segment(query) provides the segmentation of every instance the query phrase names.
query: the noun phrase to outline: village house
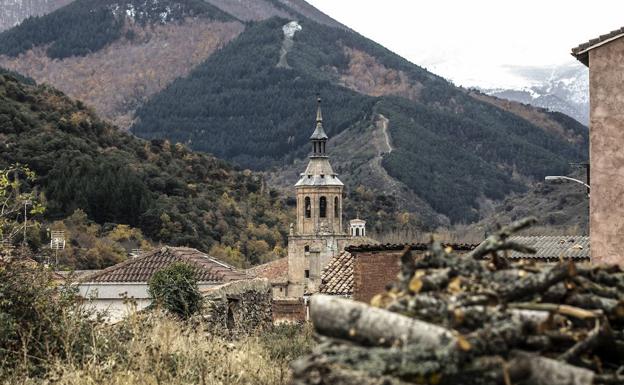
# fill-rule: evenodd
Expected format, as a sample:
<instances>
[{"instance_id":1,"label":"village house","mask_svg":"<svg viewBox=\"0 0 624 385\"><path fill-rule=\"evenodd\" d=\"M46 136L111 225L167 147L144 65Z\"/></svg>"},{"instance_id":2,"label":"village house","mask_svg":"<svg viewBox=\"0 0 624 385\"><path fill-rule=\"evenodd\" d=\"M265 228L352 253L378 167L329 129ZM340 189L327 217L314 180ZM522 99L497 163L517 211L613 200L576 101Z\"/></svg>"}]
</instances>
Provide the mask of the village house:
<instances>
[{"instance_id":1,"label":"village house","mask_svg":"<svg viewBox=\"0 0 624 385\"><path fill-rule=\"evenodd\" d=\"M415 244L382 244L349 246L339 255L333 258L322 272L319 292L323 294L343 296L352 298L357 301L368 302L375 295L384 291L387 285L395 281L399 272L401 255L409 251L415 259L421 256L427 251L429 245L424 243ZM449 244L456 252L463 254L472 250L478 245L466 244Z\"/></svg>"},{"instance_id":2,"label":"village house","mask_svg":"<svg viewBox=\"0 0 624 385\"><path fill-rule=\"evenodd\" d=\"M590 110L590 175L591 183L590 206L590 232L592 261L598 263L624 263L621 244L624 239L624 151L624 131L622 127L624 116L624 27L572 48L572 55L589 68Z\"/></svg>"},{"instance_id":3,"label":"village house","mask_svg":"<svg viewBox=\"0 0 624 385\"><path fill-rule=\"evenodd\" d=\"M80 295L87 300L89 304L99 311L106 311L109 321L115 321L121 319L130 312L144 309L152 303L148 290L148 283L151 277L158 271L176 262L184 262L194 267L197 275L199 289L204 292L208 292L213 288L231 282L249 279L246 274L227 264L203 253L195 249L182 247L163 247L146 253L82 278L77 285Z\"/></svg>"},{"instance_id":4,"label":"village house","mask_svg":"<svg viewBox=\"0 0 624 385\"><path fill-rule=\"evenodd\" d=\"M395 281L399 272L401 256L406 252L410 252L413 258L418 258L424 255L430 245L422 243L415 244L395 244L350 246L330 261L323 271L321 277L320 293L324 294L348 297L363 302L369 302L373 296L385 290L387 285ZM513 250L507 255L511 260L523 260L546 263L569 259L579 262L587 262L590 258L589 238L585 236L515 236L508 239L536 249L536 254L523 254ZM442 246L451 248L459 255L468 253L479 245L473 244L446 244Z\"/></svg>"}]
</instances>

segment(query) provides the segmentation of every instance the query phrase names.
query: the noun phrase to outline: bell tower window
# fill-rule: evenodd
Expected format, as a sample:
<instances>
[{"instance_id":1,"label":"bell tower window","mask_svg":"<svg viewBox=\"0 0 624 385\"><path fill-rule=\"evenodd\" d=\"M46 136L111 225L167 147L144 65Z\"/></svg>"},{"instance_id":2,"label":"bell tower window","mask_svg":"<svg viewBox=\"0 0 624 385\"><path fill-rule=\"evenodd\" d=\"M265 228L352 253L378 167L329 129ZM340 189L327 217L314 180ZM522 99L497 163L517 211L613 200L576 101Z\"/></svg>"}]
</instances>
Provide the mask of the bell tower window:
<instances>
[{"instance_id":1,"label":"bell tower window","mask_svg":"<svg viewBox=\"0 0 624 385\"><path fill-rule=\"evenodd\" d=\"M339 199L340 198L336 197L334 199L334 216L335 218L339 218L340 214Z\"/></svg>"},{"instance_id":2,"label":"bell tower window","mask_svg":"<svg viewBox=\"0 0 624 385\"><path fill-rule=\"evenodd\" d=\"M319 202L319 207L320 215L318 215L322 218L326 218L327 214L327 201L325 196L321 196Z\"/></svg>"},{"instance_id":3,"label":"bell tower window","mask_svg":"<svg viewBox=\"0 0 624 385\"><path fill-rule=\"evenodd\" d=\"M304 214L305 218L311 218L311 202L310 197L305 197L304 204Z\"/></svg>"}]
</instances>

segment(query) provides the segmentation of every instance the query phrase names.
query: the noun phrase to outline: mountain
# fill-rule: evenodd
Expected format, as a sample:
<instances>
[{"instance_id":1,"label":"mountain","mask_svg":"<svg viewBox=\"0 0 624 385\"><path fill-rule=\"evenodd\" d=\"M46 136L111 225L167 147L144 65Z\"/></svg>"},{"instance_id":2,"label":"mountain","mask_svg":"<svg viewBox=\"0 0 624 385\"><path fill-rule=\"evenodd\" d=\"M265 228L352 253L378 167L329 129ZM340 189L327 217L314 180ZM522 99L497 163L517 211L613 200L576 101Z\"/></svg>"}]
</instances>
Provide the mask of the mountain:
<instances>
[{"instance_id":1,"label":"mountain","mask_svg":"<svg viewBox=\"0 0 624 385\"><path fill-rule=\"evenodd\" d=\"M95 107L100 115L125 129L131 126L136 108L176 78L188 74L190 70L238 35L244 28L244 22L276 16L292 18L305 17L333 27L346 28L302 0L238 0L78 0L45 16L26 19L17 27L0 35L0 66L28 75L41 83L51 84L69 95ZM15 1L10 3L19 4L32 15L45 14L35 4L46 4L43 0ZM7 11L0 10L0 15L8 15ZM65 0L58 5L71 3Z\"/></svg>"},{"instance_id":2,"label":"mountain","mask_svg":"<svg viewBox=\"0 0 624 385\"><path fill-rule=\"evenodd\" d=\"M144 138L155 139L165 138L264 173L270 185L289 192L303 166L309 151L307 140L313 128L314 96L319 91L324 99L325 125L331 139L332 162L348 186L344 209L349 217L360 213L377 233L407 226L425 229L478 220L492 203L500 201L512 194L524 192L545 175L566 172L568 162L587 159L587 129L578 122L526 106L527 111L503 106L472 91L459 88L323 15L305 2L293 0L228 1L170 0L75 0L72 4L0 34L0 65L56 86L93 106L99 113Z\"/></svg>"},{"instance_id":3,"label":"mountain","mask_svg":"<svg viewBox=\"0 0 624 385\"><path fill-rule=\"evenodd\" d=\"M337 165L344 175L358 174L358 169L379 155L381 166L388 176L413 192L435 212L442 214L454 222L477 220L480 199L501 199L513 191L523 191L528 179L539 179L548 172L563 171L571 159L584 159L588 131L580 124L565 120L566 131L555 132L536 125L518 115L472 97L466 92L351 31L326 27L307 20L295 24L287 19L273 18L250 26L227 46L213 55L184 78L178 79L138 109L133 132L142 137L166 137L255 169L277 168L278 175L308 153L307 139L311 131L314 104L310 102L314 92L320 92L326 101L327 130L330 137L349 136L351 143L364 134L364 146L370 145L371 126L379 119L386 119L390 148L383 154L359 156L366 147L356 148L349 152L339 147L335 150L349 155L348 165L339 161ZM361 175L350 187L360 184L389 196L378 179Z\"/></svg>"},{"instance_id":4,"label":"mountain","mask_svg":"<svg viewBox=\"0 0 624 385\"><path fill-rule=\"evenodd\" d=\"M124 128L129 127L134 117L134 110L150 96L160 90L177 77L186 75L196 65L240 33L245 28L241 22L215 7L200 0L165 1L161 0L79 0L45 16L28 19L18 26L0 34L0 66L28 75L40 83L52 84L69 95L93 106L101 116Z\"/></svg>"},{"instance_id":5,"label":"mountain","mask_svg":"<svg viewBox=\"0 0 624 385\"><path fill-rule=\"evenodd\" d=\"M238 265L259 263L282 254L291 211L274 191L267 188L261 176L247 171L239 171L228 164L211 156L191 151L184 146L163 140L143 141L102 120L79 101L72 100L51 87L28 85L10 76L0 74L0 169L17 162L28 166L38 174L38 188L46 195L46 220L63 219L79 208L99 224L118 223L139 227L150 239L174 245L186 245L213 252Z\"/></svg>"},{"instance_id":6,"label":"mountain","mask_svg":"<svg viewBox=\"0 0 624 385\"><path fill-rule=\"evenodd\" d=\"M17 25L25 19L31 17L44 15L53 11L69 3L74 0L0 0L0 31L8 29Z\"/></svg>"},{"instance_id":7,"label":"mountain","mask_svg":"<svg viewBox=\"0 0 624 385\"><path fill-rule=\"evenodd\" d=\"M521 83L526 84L522 87L485 89L481 90L490 95L563 113L570 116L585 125L589 125L589 80L588 69L579 63L574 63L556 66L536 67L510 67L510 72L519 78Z\"/></svg>"}]
</instances>

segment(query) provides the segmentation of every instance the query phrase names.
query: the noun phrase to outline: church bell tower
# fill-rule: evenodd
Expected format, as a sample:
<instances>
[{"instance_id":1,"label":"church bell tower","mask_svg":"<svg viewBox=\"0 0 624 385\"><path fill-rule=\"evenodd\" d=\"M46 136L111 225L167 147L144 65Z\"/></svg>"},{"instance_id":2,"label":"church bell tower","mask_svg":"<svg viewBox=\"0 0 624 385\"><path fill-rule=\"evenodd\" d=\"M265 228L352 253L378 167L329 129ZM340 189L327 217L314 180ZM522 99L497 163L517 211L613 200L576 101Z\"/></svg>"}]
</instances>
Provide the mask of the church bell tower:
<instances>
[{"instance_id":1,"label":"church bell tower","mask_svg":"<svg viewBox=\"0 0 624 385\"><path fill-rule=\"evenodd\" d=\"M312 153L306 170L300 176L300 180L295 184L297 203L297 215L296 234L301 235L326 234L343 234L342 213L342 195L344 186L330 165L326 150L328 137L324 130L320 97L318 97L315 129L310 138Z\"/></svg>"},{"instance_id":2,"label":"church bell tower","mask_svg":"<svg viewBox=\"0 0 624 385\"><path fill-rule=\"evenodd\" d=\"M342 197L344 186L330 165L327 153L327 145L328 137L323 127L323 118L321 108L321 100L318 96L315 127L310 139L312 150L307 167L295 185L297 206L297 223L292 226L288 241L288 284L285 296L292 297L301 297L317 292L321 281L321 271L334 256L338 255L353 238L343 230L342 212L343 204Z\"/></svg>"}]
</instances>

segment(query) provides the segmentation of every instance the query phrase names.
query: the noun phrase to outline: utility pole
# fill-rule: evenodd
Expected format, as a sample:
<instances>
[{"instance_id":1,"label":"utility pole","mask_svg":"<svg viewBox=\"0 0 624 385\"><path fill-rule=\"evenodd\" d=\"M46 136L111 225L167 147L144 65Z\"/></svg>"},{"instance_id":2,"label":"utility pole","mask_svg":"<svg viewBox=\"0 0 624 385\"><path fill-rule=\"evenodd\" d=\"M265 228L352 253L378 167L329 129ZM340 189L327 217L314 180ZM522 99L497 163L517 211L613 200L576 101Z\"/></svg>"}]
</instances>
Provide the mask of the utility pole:
<instances>
[{"instance_id":1,"label":"utility pole","mask_svg":"<svg viewBox=\"0 0 624 385\"><path fill-rule=\"evenodd\" d=\"M25 201L24 202L24 217L23 236L23 243L22 241L23 247L26 247L27 243L27 206L32 204L31 203L31 202L27 200Z\"/></svg>"}]
</instances>

